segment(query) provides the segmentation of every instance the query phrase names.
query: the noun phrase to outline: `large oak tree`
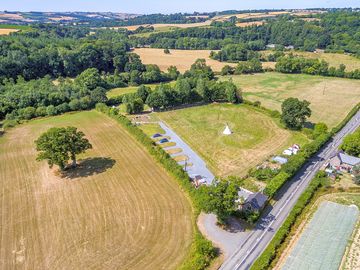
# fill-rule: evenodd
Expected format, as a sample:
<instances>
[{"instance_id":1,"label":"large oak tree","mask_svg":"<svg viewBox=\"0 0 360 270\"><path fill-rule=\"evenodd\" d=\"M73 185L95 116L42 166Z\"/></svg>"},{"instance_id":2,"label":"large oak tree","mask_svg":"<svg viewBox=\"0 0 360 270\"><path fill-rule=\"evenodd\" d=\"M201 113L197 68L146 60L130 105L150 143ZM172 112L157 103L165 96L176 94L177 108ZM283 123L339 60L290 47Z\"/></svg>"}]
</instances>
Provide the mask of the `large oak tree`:
<instances>
[{"instance_id":1,"label":"large oak tree","mask_svg":"<svg viewBox=\"0 0 360 270\"><path fill-rule=\"evenodd\" d=\"M72 161L72 167L76 167L76 155L83 153L88 149L93 148L89 141L85 138L85 134L74 127L63 127L61 128L52 128L47 131L40 136L35 142L36 146L36 150L39 152L37 158L38 161L47 160L50 168L54 165L58 165L63 171L71 158Z\"/></svg>"}]
</instances>

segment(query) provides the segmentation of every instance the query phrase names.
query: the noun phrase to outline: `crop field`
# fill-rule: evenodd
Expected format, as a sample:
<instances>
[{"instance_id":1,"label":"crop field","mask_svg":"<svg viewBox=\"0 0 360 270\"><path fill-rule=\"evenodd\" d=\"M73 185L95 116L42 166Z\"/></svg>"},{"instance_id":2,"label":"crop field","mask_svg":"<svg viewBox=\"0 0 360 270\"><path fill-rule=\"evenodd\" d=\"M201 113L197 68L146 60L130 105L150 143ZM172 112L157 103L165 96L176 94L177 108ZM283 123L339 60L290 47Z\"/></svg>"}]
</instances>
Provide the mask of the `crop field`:
<instances>
[{"instance_id":1,"label":"crop field","mask_svg":"<svg viewBox=\"0 0 360 270\"><path fill-rule=\"evenodd\" d=\"M11 33L19 31L18 29L10 29L0 28L0 35L9 35Z\"/></svg>"},{"instance_id":2,"label":"crop field","mask_svg":"<svg viewBox=\"0 0 360 270\"><path fill-rule=\"evenodd\" d=\"M36 120L10 130L0 139L0 221L0 269L177 269L189 252L193 234L192 208L189 201L183 194L178 185L152 158L142 146L138 143L115 121L95 111L83 112ZM84 133L94 147L84 155L80 156L79 167L61 176L55 169L49 169L46 162L35 162L34 140L43 132L53 126L70 126L77 126Z\"/></svg>"},{"instance_id":3,"label":"crop field","mask_svg":"<svg viewBox=\"0 0 360 270\"><path fill-rule=\"evenodd\" d=\"M206 60L207 64L211 66L214 71L220 71L226 65L236 66L236 64L232 64L221 62L214 60L209 57L211 50L175 50L171 49L169 54L165 54L163 49L144 48L140 48L133 51L139 55L141 59L144 64L154 64L158 65L161 70L165 71L172 65L176 66L180 72L184 72L190 69L191 66L197 59L202 58Z\"/></svg>"},{"instance_id":4,"label":"crop field","mask_svg":"<svg viewBox=\"0 0 360 270\"><path fill-rule=\"evenodd\" d=\"M231 78L235 84L242 88L243 92L245 98L252 101L260 101L263 106L272 109L281 110L281 104L287 97L296 97L300 99L305 99L311 102L312 115L310 119L311 122L325 122L329 127L333 127L343 120L349 112L360 100L360 81L356 80L337 78L315 76L300 74L285 74L270 72L272 73L266 73L251 75L238 75L221 77L222 80L227 80Z\"/></svg>"},{"instance_id":5,"label":"crop field","mask_svg":"<svg viewBox=\"0 0 360 270\"><path fill-rule=\"evenodd\" d=\"M207 164L209 168L214 174L219 176L238 175L244 175L251 168L255 166L271 155L287 147L292 143L296 143L303 144L306 139L300 134L295 132L291 132L281 128L275 123L273 119L245 105L217 104L208 105L166 112L157 113L157 116L176 132L190 147L202 157ZM227 122L234 134L225 137L222 133Z\"/></svg>"},{"instance_id":6,"label":"crop field","mask_svg":"<svg viewBox=\"0 0 360 270\"><path fill-rule=\"evenodd\" d=\"M295 246L291 252L282 268L284 270L289 269L293 270L310 269L314 269L335 270L339 269L348 241L351 237L351 235L359 215L359 209L355 206L348 206L326 201L321 203L310 222L305 228Z\"/></svg>"}]
</instances>

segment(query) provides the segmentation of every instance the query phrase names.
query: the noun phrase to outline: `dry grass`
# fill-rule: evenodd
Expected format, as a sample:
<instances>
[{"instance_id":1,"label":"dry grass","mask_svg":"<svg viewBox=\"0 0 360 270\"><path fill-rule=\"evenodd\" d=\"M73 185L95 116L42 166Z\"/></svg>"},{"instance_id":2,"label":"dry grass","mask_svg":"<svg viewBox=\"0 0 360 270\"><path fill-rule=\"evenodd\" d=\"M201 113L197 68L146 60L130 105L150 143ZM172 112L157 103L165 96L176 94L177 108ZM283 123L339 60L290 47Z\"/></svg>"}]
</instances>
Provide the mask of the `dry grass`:
<instances>
[{"instance_id":1,"label":"dry grass","mask_svg":"<svg viewBox=\"0 0 360 270\"><path fill-rule=\"evenodd\" d=\"M171 148L173 149L169 149L165 151L170 155L177 154L182 152L182 149L180 148Z\"/></svg>"},{"instance_id":2,"label":"dry grass","mask_svg":"<svg viewBox=\"0 0 360 270\"><path fill-rule=\"evenodd\" d=\"M242 88L245 97L252 101L260 101L263 106L272 109L281 110L281 104L287 97L295 97L308 100L311 104L312 114L310 121L315 122L325 122L329 127L333 127L346 117L347 113L360 101L360 80L355 80L297 74L283 74L271 72L267 73L251 75L241 75L221 77L224 80L232 79L235 84Z\"/></svg>"},{"instance_id":3,"label":"dry grass","mask_svg":"<svg viewBox=\"0 0 360 270\"><path fill-rule=\"evenodd\" d=\"M187 161L189 159L188 156L184 155L178 155L180 156L176 156L172 158L177 162Z\"/></svg>"},{"instance_id":4,"label":"dry grass","mask_svg":"<svg viewBox=\"0 0 360 270\"><path fill-rule=\"evenodd\" d=\"M90 111L33 121L11 130L0 139L0 221L0 269L176 269L185 258L191 245L193 229L191 207L175 181L156 163L143 147L113 120L95 111ZM53 126L68 126L76 126L85 133L93 145L93 149L80 158L86 159L81 168L68 174L72 179L61 178L48 168L46 162L35 162L34 141L40 133Z\"/></svg>"},{"instance_id":5,"label":"dry grass","mask_svg":"<svg viewBox=\"0 0 360 270\"><path fill-rule=\"evenodd\" d=\"M18 29L0 29L0 35L9 35L11 33L19 31Z\"/></svg>"},{"instance_id":6,"label":"dry grass","mask_svg":"<svg viewBox=\"0 0 360 270\"><path fill-rule=\"evenodd\" d=\"M181 73L190 69L191 65L199 58L203 58L206 60L207 64L211 66L214 71L220 71L226 65L236 66L236 64L232 64L221 62L214 60L209 57L211 50L170 50L171 54L165 54L163 49L144 48L140 48L133 51L140 56L143 63L146 64L155 64L159 66L162 71L166 71L171 65L175 65Z\"/></svg>"},{"instance_id":7,"label":"dry grass","mask_svg":"<svg viewBox=\"0 0 360 270\"><path fill-rule=\"evenodd\" d=\"M260 163L270 155L282 150L295 141L301 144L304 142L302 136L294 137L295 133L282 129L269 117L249 107L242 105L218 104L213 104L205 106L196 107L167 112L157 113L158 117L165 122L204 159L211 170L218 176L239 175L245 175L249 169ZM222 135L225 125L227 122L234 133L229 136Z\"/></svg>"}]
</instances>

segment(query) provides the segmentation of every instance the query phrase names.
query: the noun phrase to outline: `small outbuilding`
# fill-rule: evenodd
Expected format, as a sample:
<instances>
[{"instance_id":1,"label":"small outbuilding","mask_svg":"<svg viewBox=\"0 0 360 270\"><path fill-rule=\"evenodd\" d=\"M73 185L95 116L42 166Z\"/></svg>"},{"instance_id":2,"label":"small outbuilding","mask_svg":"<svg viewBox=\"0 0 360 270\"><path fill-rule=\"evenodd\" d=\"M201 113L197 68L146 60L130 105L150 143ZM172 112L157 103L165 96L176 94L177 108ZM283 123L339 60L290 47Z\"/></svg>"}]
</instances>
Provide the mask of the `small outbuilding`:
<instances>
[{"instance_id":1,"label":"small outbuilding","mask_svg":"<svg viewBox=\"0 0 360 270\"><path fill-rule=\"evenodd\" d=\"M162 134L158 133L155 134L151 137L154 138L158 138L164 136Z\"/></svg>"}]
</instances>

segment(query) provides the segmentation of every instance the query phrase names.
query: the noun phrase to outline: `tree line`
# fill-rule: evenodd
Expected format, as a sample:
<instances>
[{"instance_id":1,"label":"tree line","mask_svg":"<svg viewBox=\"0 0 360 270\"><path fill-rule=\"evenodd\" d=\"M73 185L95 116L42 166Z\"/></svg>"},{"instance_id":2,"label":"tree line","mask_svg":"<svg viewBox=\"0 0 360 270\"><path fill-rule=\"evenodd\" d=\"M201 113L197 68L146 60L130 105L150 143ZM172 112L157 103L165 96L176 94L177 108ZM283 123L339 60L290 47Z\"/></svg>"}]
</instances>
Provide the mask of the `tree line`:
<instances>
[{"instance_id":1,"label":"tree line","mask_svg":"<svg viewBox=\"0 0 360 270\"><path fill-rule=\"evenodd\" d=\"M265 25L255 26L256 25L241 28L233 26L225 27L210 27L198 28L178 29L170 32L154 33L147 37L133 37L131 42L135 46L149 46L159 48L182 49L203 49L218 50L229 44L246 43L253 41L261 42L264 44L276 44L284 46L292 45L297 49L308 51L313 51L317 48L323 49L334 52L345 52L360 56L360 47L358 46L360 39L360 21L359 11L345 10L339 10L319 15L320 21L305 21L300 18L294 18L288 15L284 15L269 21Z\"/></svg>"},{"instance_id":2,"label":"tree line","mask_svg":"<svg viewBox=\"0 0 360 270\"><path fill-rule=\"evenodd\" d=\"M162 110L171 108L182 105L191 104L199 102L209 103L210 102L225 102L238 103L242 101L242 95L241 90L236 87L236 85L229 81L219 82L215 80L214 73L209 66L207 66L204 59L199 59L191 66L190 70L179 76L174 85L162 83L152 91L149 87L144 86L140 86L135 94L126 94L122 99L122 101L126 106L126 111L131 114L143 112L145 104L154 110Z\"/></svg>"},{"instance_id":3,"label":"tree line","mask_svg":"<svg viewBox=\"0 0 360 270\"><path fill-rule=\"evenodd\" d=\"M301 73L313 75L329 76L334 77L340 77L354 79L360 79L360 69L355 70L346 72L346 67L344 64L340 64L338 68L333 67L329 67L329 63L324 60L316 59L310 59L290 55L288 56L280 57L277 62L275 66L275 70L282 73Z\"/></svg>"}]
</instances>

